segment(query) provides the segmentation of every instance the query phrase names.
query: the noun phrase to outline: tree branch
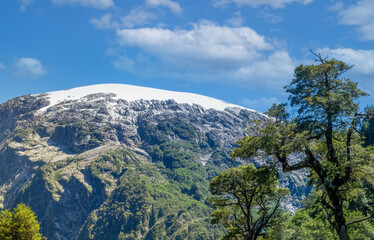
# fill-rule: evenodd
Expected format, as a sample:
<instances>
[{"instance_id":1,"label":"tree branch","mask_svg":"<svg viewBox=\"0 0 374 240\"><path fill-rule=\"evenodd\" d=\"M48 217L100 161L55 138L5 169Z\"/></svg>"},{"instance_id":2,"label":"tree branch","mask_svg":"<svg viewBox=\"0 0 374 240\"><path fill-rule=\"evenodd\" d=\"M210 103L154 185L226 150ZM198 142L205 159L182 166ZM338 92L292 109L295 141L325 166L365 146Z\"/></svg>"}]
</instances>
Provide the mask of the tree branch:
<instances>
[{"instance_id":1,"label":"tree branch","mask_svg":"<svg viewBox=\"0 0 374 240\"><path fill-rule=\"evenodd\" d=\"M372 215L371 216L356 220L350 222L346 224L348 226L352 224L368 220L374 218L374 214Z\"/></svg>"},{"instance_id":2,"label":"tree branch","mask_svg":"<svg viewBox=\"0 0 374 240\"><path fill-rule=\"evenodd\" d=\"M286 157L282 157L279 153L277 153L275 154L277 159L281 164L282 165L282 169L284 172L288 172L297 170L302 169L308 167L309 167L308 162L309 161L302 161L293 165L289 165L288 161L287 161Z\"/></svg>"}]
</instances>

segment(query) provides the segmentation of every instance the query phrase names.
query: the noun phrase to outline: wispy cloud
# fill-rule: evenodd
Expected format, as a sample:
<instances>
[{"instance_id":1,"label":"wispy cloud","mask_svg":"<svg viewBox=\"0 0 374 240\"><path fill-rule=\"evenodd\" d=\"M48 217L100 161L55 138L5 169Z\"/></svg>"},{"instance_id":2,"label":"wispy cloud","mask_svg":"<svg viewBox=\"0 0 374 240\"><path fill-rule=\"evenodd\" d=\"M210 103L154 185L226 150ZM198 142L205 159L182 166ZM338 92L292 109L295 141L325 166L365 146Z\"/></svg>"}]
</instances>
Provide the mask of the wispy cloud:
<instances>
[{"instance_id":1,"label":"wispy cloud","mask_svg":"<svg viewBox=\"0 0 374 240\"><path fill-rule=\"evenodd\" d=\"M157 16L141 8L135 8L130 11L130 13L123 17L121 19L122 26L131 28L135 26L141 26L149 22L149 21L157 18Z\"/></svg>"},{"instance_id":2,"label":"wispy cloud","mask_svg":"<svg viewBox=\"0 0 374 240\"><path fill-rule=\"evenodd\" d=\"M33 0L19 0L20 6L20 11L26 11L27 6L32 4L33 2Z\"/></svg>"},{"instance_id":3,"label":"wispy cloud","mask_svg":"<svg viewBox=\"0 0 374 240\"><path fill-rule=\"evenodd\" d=\"M272 44L266 40L264 36L260 35L250 28L246 27L234 27L220 26L211 22L203 21L195 24L191 30L177 29L173 30L161 28L148 28L126 29L117 30L117 35L119 43L122 47L136 47L143 53L158 59L166 65L169 71L182 72L188 75L197 75L204 76L208 75L215 79L230 79L234 82L242 82L251 83L247 86L255 88L284 86L284 79L289 79L292 75L294 66L291 59L286 51L279 50L275 50Z\"/></svg>"},{"instance_id":4,"label":"wispy cloud","mask_svg":"<svg viewBox=\"0 0 374 240\"><path fill-rule=\"evenodd\" d=\"M240 12L235 12L233 17L227 20L226 23L232 26L237 27L242 26L244 20L243 17L242 17Z\"/></svg>"},{"instance_id":5,"label":"wispy cloud","mask_svg":"<svg viewBox=\"0 0 374 240\"><path fill-rule=\"evenodd\" d=\"M374 40L374 1L370 0L362 0L364 1L359 1L354 5L346 7L340 4L334 6L333 10L337 10L339 13L339 19L340 17L339 23L344 25L348 25L357 26L362 40Z\"/></svg>"},{"instance_id":6,"label":"wispy cloud","mask_svg":"<svg viewBox=\"0 0 374 240\"><path fill-rule=\"evenodd\" d=\"M113 64L115 67L116 68L122 71L133 72L134 72L135 66L135 61L131 59L126 56L121 56L117 59L119 60L114 61Z\"/></svg>"},{"instance_id":7,"label":"wispy cloud","mask_svg":"<svg viewBox=\"0 0 374 240\"><path fill-rule=\"evenodd\" d=\"M149 7L156 7L163 6L167 7L175 14L180 14L184 11L183 10L180 5L180 4L174 1L168 0L146 0L146 5Z\"/></svg>"},{"instance_id":8,"label":"wispy cloud","mask_svg":"<svg viewBox=\"0 0 374 240\"><path fill-rule=\"evenodd\" d=\"M322 54L322 55L326 55L332 58L336 58L345 62L348 64L354 65L354 67L351 71L355 72L357 74L370 76L374 79L374 50L356 50L349 48L336 48L338 49L323 48L316 51Z\"/></svg>"},{"instance_id":9,"label":"wispy cloud","mask_svg":"<svg viewBox=\"0 0 374 240\"><path fill-rule=\"evenodd\" d=\"M285 5L293 2L297 2L305 4L311 3L314 0L215 0L213 5L216 7L224 7L230 3L232 2L238 5L239 6L245 6L258 7L262 5L266 5L271 7L274 8L281 8L285 7Z\"/></svg>"},{"instance_id":10,"label":"wispy cloud","mask_svg":"<svg viewBox=\"0 0 374 240\"><path fill-rule=\"evenodd\" d=\"M252 99L245 98L240 101L240 105L241 104L246 107L256 110L265 112L266 111L275 103L280 103L280 102L277 98L273 97L268 98L264 97L260 97L262 98Z\"/></svg>"},{"instance_id":11,"label":"wispy cloud","mask_svg":"<svg viewBox=\"0 0 374 240\"><path fill-rule=\"evenodd\" d=\"M4 64L0 62L0 70L1 70L5 69L5 65Z\"/></svg>"},{"instance_id":12,"label":"wispy cloud","mask_svg":"<svg viewBox=\"0 0 374 240\"><path fill-rule=\"evenodd\" d=\"M96 28L101 29L107 29L118 28L118 22L113 22L112 19L112 14L110 13L104 15L99 18L91 18L90 21Z\"/></svg>"},{"instance_id":13,"label":"wispy cloud","mask_svg":"<svg viewBox=\"0 0 374 240\"><path fill-rule=\"evenodd\" d=\"M39 78L47 74L47 72L42 64L38 59L32 58L19 58L15 61L14 66L15 71L14 73L16 76L23 77Z\"/></svg>"},{"instance_id":14,"label":"wispy cloud","mask_svg":"<svg viewBox=\"0 0 374 240\"><path fill-rule=\"evenodd\" d=\"M61 5L66 4L79 5L87 7L91 7L100 9L104 9L109 8L114 6L114 4L113 0L53 0L51 1L55 4Z\"/></svg>"},{"instance_id":15,"label":"wispy cloud","mask_svg":"<svg viewBox=\"0 0 374 240\"><path fill-rule=\"evenodd\" d=\"M136 26L141 26L147 24L150 20L154 20L158 17L154 14L140 7L132 9L126 16L120 17L115 20L112 14L111 13L105 14L99 18L91 18L89 21L99 29L109 29L128 28L132 28Z\"/></svg>"}]
</instances>

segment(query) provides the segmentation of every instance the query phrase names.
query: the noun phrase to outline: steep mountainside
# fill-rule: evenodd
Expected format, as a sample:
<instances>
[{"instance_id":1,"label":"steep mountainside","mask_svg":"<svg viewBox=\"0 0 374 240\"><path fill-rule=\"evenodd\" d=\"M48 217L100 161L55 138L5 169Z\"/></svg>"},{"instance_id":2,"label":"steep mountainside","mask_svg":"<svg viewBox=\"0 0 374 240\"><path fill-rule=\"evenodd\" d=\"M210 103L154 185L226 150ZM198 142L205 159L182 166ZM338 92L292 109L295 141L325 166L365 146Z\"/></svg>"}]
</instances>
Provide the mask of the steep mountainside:
<instances>
[{"instance_id":1,"label":"steep mountainside","mask_svg":"<svg viewBox=\"0 0 374 240\"><path fill-rule=\"evenodd\" d=\"M244 130L256 120L265 120L266 116L248 109L196 94L182 93L126 85L104 84L43 94L18 97L0 105L0 208L10 208L21 202L31 206L38 216L44 234L50 239L216 239L222 232L221 228L209 224L211 207L207 201L208 191L208 181L220 171L241 163L230 160L229 155L235 145L235 141L243 137ZM295 199L299 199L305 192L305 173L294 176L282 176L282 183L291 187ZM285 206L291 208L297 205L297 201L291 199Z\"/></svg>"}]
</instances>

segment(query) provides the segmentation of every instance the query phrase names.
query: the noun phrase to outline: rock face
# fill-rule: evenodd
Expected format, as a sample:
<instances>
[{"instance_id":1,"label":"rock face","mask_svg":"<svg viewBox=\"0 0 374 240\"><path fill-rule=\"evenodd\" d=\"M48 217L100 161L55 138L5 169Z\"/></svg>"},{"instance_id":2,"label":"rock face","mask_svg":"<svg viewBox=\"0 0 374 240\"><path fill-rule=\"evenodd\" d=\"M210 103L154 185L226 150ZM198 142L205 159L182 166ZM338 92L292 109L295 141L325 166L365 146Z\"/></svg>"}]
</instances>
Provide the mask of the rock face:
<instances>
[{"instance_id":1,"label":"rock face","mask_svg":"<svg viewBox=\"0 0 374 240\"><path fill-rule=\"evenodd\" d=\"M58 92L18 97L0 105L0 208L10 208L21 202L27 203L36 212L44 235L49 239L198 239L217 239L221 233L221 228L209 224L211 207L207 201L208 181L220 171L242 163L230 159L229 154L235 146L235 141L243 137L244 130L256 120L266 120L265 116L254 111L195 94L177 93L124 85L100 85ZM292 186L294 197L299 198L305 193L305 173L294 176L283 176L283 183ZM294 207L297 201L290 199L288 208Z\"/></svg>"}]
</instances>

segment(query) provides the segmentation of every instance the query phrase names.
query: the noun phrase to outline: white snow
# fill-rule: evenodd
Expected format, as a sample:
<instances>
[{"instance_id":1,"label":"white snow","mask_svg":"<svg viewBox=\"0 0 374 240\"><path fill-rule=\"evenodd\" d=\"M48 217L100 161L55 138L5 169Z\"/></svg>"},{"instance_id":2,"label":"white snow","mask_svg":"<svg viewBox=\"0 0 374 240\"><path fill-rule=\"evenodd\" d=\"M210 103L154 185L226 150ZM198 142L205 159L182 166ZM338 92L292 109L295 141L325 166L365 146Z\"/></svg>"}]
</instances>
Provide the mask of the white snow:
<instances>
[{"instance_id":1,"label":"white snow","mask_svg":"<svg viewBox=\"0 0 374 240\"><path fill-rule=\"evenodd\" d=\"M146 100L168 100L173 99L178 103L197 104L206 109L210 109L210 108L222 111L229 107L234 107L254 111L254 110L245 108L241 106L232 104L213 98L197 94L182 92L177 92L158 89L124 84L100 84L96 85L86 86L66 90L51 92L47 93L50 103L50 105L39 110L44 111L50 107L67 100L77 100L91 94L100 93L113 93L117 96L112 99L123 99L127 101Z\"/></svg>"}]
</instances>

